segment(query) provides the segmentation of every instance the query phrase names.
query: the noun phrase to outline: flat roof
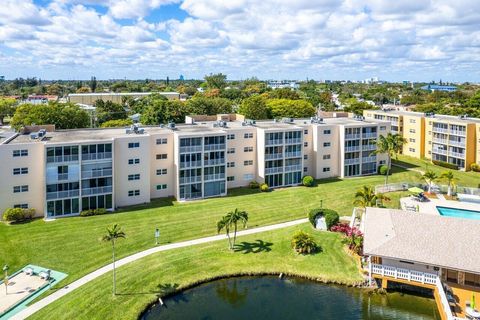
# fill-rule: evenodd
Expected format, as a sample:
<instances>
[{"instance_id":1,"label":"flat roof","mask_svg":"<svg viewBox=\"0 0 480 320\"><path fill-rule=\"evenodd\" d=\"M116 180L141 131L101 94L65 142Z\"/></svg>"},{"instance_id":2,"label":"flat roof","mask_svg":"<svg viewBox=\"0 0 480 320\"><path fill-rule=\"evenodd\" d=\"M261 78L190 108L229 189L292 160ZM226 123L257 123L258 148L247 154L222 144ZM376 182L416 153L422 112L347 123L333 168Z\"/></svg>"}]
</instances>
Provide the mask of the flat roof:
<instances>
[{"instance_id":1,"label":"flat roof","mask_svg":"<svg viewBox=\"0 0 480 320\"><path fill-rule=\"evenodd\" d=\"M426 113L420 112L409 111L395 110L381 109L375 110L371 109L373 110L365 110L368 112L380 113L388 115L389 114L398 115L415 116L424 117Z\"/></svg>"},{"instance_id":2,"label":"flat roof","mask_svg":"<svg viewBox=\"0 0 480 320\"><path fill-rule=\"evenodd\" d=\"M7 141L13 137L18 133L11 131L9 130L11 129L4 129L0 128L0 144L1 144Z\"/></svg>"},{"instance_id":3,"label":"flat roof","mask_svg":"<svg viewBox=\"0 0 480 320\"><path fill-rule=\"evenodd\" d=\"M471 123L480 123L480 119L471 117L465 117L449 115L436 114L432 115L427 115L422 112L407 111L395 110L365 110L368 112L379 113L387 115L396 115L415 116L424 117L427 119L439 120L444 121L453 121Z\"/></svg>"},{"instance_id":4,"label":"flat roof","mask_svg":"<svg viewBox=\"0 0 480 320\"><path fill-rule=\"evenodd\" d=\"M367 208L364 220L364 254L414 262L447 268L472 272L480 274L480 221L476 220L446 217L435 214L426 214L414 213L393 209Z\"/></svg>"}]
</instances>

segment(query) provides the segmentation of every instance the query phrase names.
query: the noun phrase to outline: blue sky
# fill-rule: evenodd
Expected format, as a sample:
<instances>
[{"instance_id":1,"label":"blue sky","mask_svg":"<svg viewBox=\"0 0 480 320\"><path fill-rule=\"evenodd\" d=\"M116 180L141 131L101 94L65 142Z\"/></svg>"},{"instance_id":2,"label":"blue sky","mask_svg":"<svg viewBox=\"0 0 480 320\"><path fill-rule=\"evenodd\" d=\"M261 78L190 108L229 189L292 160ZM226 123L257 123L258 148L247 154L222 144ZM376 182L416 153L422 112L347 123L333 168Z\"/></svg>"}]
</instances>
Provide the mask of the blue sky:
<instances>
[{"instance_id":1,"label":"blue sky","mask_svg":"<svg viewBox=\"0 0 480 320\"><path fill-rule=\"evenodd\" d=\"M359 80L373 76L392 81L410 80L419 81L437 80L460 82L465 81L478 82L480 74L480 0L404 0L400 1L374 0L151 0L1 0L0 21L0 74L8 78L36 76L45 79L87 79L94 75L99 79L120 78L177 78L181 73L187 78L201 78L206 74L220 72L227 74L229 79L242 79L255 76L261 79L342 79Z\"/></svg>"}]
</instances>

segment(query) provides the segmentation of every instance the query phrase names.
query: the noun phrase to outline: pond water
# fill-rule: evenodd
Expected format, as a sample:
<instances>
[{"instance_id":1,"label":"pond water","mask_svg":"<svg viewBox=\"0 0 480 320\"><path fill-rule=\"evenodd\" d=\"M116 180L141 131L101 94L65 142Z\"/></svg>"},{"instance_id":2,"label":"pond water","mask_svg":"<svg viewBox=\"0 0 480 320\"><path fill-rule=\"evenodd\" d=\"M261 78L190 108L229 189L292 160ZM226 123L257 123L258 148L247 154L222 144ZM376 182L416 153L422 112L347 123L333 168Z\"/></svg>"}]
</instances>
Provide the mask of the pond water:
<instances>
[{"instance_id":1,"label":"pond water","mask_svg":"<svg viewBox=\"0 0 480 320\"><path fill-rule=\"evenodd\" d=\"M369 319L414 319L418 320L435 319L440 319L435 303L433 299L395 292L383 295L377 294L368 294L365 290L343 286L325 285L316 282L295 278L278 279L277 277L242 277L219 280L201 285L178 294L164 300L165 306L156 305L146 311L142 318L144 320L167 319L227 319L231 320L238 319Z\"/></svg>"}]
</instances>

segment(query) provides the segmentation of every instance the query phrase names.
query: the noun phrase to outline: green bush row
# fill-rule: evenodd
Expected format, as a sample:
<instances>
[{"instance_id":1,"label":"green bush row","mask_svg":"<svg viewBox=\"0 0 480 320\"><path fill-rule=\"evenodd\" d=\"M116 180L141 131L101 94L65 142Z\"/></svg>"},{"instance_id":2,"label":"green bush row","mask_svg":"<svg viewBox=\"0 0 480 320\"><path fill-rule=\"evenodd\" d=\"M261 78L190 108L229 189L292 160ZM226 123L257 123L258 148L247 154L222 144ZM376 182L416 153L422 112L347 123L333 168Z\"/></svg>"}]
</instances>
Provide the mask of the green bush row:
<instances>
[{"instance_id":1,"label":"green bush row","mask_svg":"<svg viewBox=\"0 0 480 320\"><path fill-rule=\"evenodd\" d=\"M98 215L102 215L107 213L108 212L106 209L102 208L97 208L99 209L90 209L81 211L80 216L84 217Z\"/></svg>"},{"instance_id":2,"label":"green bush row","mask_svg":"<svg viewBox=\"0 0 480 320\"><path fill-rule=\"evenodd\" d=\"M436 165L440 166L454 170L459 170L459 167L457 165L442 161L436 160L432 160L432 163Z\"/></svg>"},{"instance_id":3,"label":"green bush row","mask_svg":"<svg viewBox=\"0 0 480 320\"><path fill-rule=\"evenodd\" d=\"M12 208L11 208L9 208L4 211L2 218L4 221L13 222L18 222L32 219L34 217L35 213L35 209Z\"/></svg>"}]
</instances>

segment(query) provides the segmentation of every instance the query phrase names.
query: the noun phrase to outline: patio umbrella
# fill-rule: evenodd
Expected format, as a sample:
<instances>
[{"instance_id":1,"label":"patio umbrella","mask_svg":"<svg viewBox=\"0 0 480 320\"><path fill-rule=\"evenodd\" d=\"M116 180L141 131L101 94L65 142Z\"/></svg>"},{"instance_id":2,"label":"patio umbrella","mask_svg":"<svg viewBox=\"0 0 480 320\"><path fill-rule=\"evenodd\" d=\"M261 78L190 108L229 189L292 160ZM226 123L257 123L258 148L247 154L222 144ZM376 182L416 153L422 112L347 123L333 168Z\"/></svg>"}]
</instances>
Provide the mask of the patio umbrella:
<instances>
[{"instance_id":1,"label":"patio umbrella","mask_svg":"<svg viewBox=\"0 0 480 320\"><path fill-rule=\"evenodd\" d=\"M473 292L472 295L471 308L475 310L476 306L475 305L475 296Z\"/></svg>"},{"instance_id":2,"label":"patio umbrella","mask_svg":"<svg viewBox=\"0 0 480 320\"><path fill-rule=\"evenodd\" d=\"M422 193L424 190L418 187L412 187L408 189L408 191L413 193L418 194Z\"/></svg>"}]
</instances>

